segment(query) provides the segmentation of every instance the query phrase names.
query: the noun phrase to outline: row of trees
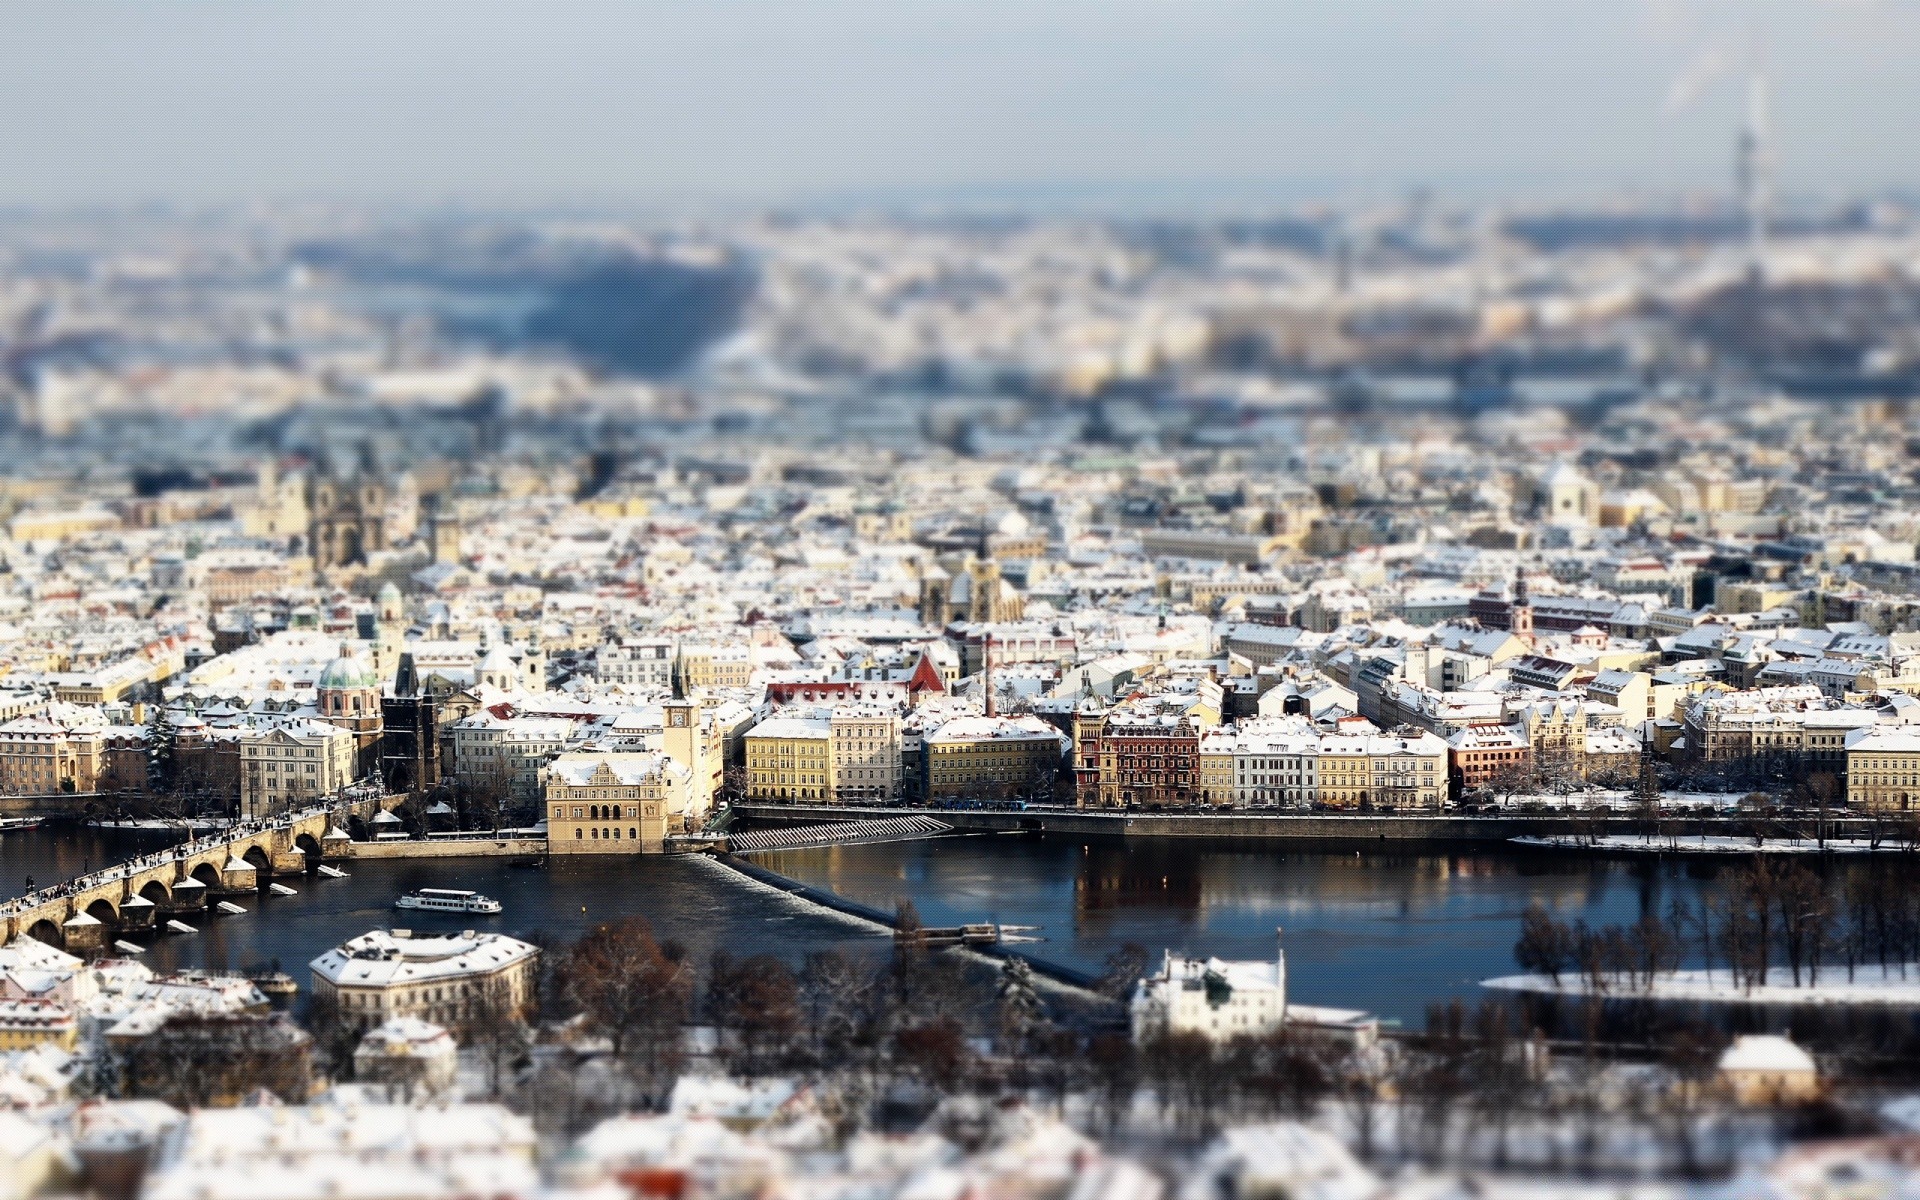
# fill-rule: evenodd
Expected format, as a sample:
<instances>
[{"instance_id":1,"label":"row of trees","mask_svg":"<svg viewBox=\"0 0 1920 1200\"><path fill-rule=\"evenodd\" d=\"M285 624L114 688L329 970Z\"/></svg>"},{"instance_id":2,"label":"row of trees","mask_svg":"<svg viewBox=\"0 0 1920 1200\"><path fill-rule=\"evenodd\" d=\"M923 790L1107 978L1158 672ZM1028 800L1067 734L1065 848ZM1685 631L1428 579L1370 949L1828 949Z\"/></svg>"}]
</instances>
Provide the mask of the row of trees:
<instances>
[{"instance_id":1,"label":"row of trees","mask_svg":"<svg viewBox=\"0 0 1920 1200\"><path fill-rule=\"evenodd\" d=\"M1799 861L1756 854L1751 863L1726 875L1724 890L1693 905L1677 898L1663 916L1649 913L1632 924L1589 928L1584 922L1562 923L1537 903L1525 912L1514 956L1521 968L1559 980L1574 973L1593 991L1648 989L1658 977L1677 971L1686 957L1697 959L1709 974L1724 967L1730 982L1746 990L1767 983L1778 969L1794 987L1818 985L1822 971L1845 970L1850 981L1865 964L1903 972L1920 957L1920 895L1908 886L1897 865L1877 863L1846 874L1832 883Z\"/></svg>"}]
</instances>

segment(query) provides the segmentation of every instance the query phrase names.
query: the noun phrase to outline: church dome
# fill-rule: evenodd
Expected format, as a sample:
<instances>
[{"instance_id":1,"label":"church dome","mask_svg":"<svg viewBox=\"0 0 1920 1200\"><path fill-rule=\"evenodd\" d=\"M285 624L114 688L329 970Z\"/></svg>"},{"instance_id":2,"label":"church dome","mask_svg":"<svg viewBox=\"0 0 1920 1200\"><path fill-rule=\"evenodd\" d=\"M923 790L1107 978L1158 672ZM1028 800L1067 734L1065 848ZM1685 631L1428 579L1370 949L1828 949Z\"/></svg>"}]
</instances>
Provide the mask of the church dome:
<instances>
[{"instance_id":1,"label":"church dome","mask_svg":"<svg viewBox=\"0 0 1920 1200\"><path fill-rule=\"evenodd\" d=\"M392 581L388 579L378 590L376 598L380 604L397 603L401 601L402 597L400 591Z\"/></svg>"},{"instance_id":2,"label":"church dome","mask_svg":"<svg viewBox=\"0 0 1920 1200\"><path fill-rule=\"evenodd\" d=\"M318 679L317 688L324 690L344 690L377 688L378 682L370 665L355 657L351 644L343 643L340 649L340 655L325 668Z\"/></svg>"}]
</instances>

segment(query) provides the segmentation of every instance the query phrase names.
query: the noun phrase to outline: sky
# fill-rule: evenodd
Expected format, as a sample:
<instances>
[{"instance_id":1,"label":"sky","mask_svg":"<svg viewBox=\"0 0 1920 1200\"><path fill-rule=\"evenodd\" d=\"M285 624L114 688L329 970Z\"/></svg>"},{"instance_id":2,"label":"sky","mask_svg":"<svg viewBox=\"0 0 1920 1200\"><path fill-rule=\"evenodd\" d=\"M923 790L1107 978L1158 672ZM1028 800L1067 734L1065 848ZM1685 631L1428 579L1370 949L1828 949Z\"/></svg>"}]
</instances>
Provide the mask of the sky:
<instances>
[{"instance_id":1,"label":"sky","mask_svg":"<svg viewBox=\"0 0 1920 1200\"><path fill-rule=\"evenodd\" d=\"M14 0L0 36L0 207L313 200L419 203L780 204L966 196L1227 198L1268 196L1280 201L1399 194L1416 184L1463 196L1549 199L1713 192L1727 187L1748 72L1761 63L1769 81L1780 191L1808 195L1920 185L1920 0L682 0L423 3L418 0Z\"/></svg>"}]
</instances>

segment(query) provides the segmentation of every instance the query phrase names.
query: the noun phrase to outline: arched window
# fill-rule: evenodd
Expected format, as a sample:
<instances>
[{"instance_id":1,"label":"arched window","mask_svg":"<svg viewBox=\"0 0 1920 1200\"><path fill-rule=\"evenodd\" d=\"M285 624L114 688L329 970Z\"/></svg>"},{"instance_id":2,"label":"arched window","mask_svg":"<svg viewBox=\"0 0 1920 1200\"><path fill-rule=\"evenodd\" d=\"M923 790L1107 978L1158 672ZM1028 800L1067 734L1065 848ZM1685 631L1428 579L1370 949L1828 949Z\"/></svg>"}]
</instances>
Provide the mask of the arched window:
<instances>
[{"instance_id":1,"label":"arched window","mask_svg":"<svg viewBox=\"0 0 1920 1200\"><path fill-rule=\"evenodd\" d=\"M630 828L628 832L629 840L637 840L637 830Z\"/></svg>"},{"instance_id":2,"label":"arched window","mask_svg":"<svg viewBox=\"0 0 1920 1200\"><path fill-rule=\"evenodd\" d=\"M575 840L583 840L584 836L583 831L577 827L574 831Z\"/></svg>"},{"instance_id":3,"label":"arched window","mask_svg":"<svg viewBox=\"0 0 1920 1200\"><path fill-rule=\"evenodd\" d=\"M615 826L611 831L614 840L621 840L621 831Z\"/></svg>"}]
</instances>

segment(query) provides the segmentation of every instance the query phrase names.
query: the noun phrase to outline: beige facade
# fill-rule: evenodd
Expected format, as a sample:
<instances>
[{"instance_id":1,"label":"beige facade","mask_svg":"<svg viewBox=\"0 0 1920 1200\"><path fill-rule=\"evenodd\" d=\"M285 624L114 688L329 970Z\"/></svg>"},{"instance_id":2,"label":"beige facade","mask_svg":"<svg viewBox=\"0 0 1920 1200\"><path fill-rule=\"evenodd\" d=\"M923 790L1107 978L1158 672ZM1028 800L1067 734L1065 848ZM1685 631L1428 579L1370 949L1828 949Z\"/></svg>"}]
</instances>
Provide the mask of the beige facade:
<instances>
[{"instance_id":1,"label":"beige facade","mask_svg":"<svg viewBox=\"0 0 1920 1200\"><path fill-rule=\"evenodd\" d=\"M899 716L892 708L880 705L855 704L835 706L829 718L829 745L832 762L832 793L839 802L888 801L900 797L903 783Z\"/></svg>"},{"instance_id":2,"label":"beige facade","mask_svg":"<svg viewBox=\"0 0 1920 1200\"><path fill-rule=\"evenodd\" d=\"M0 795L19 796L86 793L96 790L104 759L105 735L98 729L69 730L44 718L27 716L0 725Z\"/></svg>"},{"instance_id":3,"label":"beige facade","mask_svg":"<svg viewBox=\"0 0 1920 1200\"><path fill-rule=\"evenodd\" d=\"M1857 729L1846 738L1846 798L1848 807L1865 811L1909 811L1920 806L1920 733L1903 727Z\"/></svg>"},{"instance_id":4,"label":"beige facade","mask_svg":"<svg viewBox=\"0 0 1920 1200\"><path fill-rule=\"evenodd\" d=\"M298 721L275 727L243 741L240 747L240 783L241 811L250 818L258 818L308 806L341 791L354 779L355 741L352 731L318 721Z\"/></svg>"},{"instance_id":5,"label":"beige facade","mask_svg":"<svg viewBox=\"0 0 1920 1200\"><path fill-rule=\"evenodd\" d=\"M664 754L580 751L558 756L544 771L549 852L558 855L655 853L663 849L667 835L683 833L700 818L692 801L692 776L687 768Z\"/></svg>"},{"instance_id":6,"label":"beige facade","mask_svg":"<svg viewBox=\"0 0 1920 1200\"><path fill-rule=\"evenodd\" d=\"M688 694L725 689L744 689L750 686L754 668L750 648L746 644L728 645L684 643L680 648L678 661L683 690Z\"/></svg>"}]
</instances>

